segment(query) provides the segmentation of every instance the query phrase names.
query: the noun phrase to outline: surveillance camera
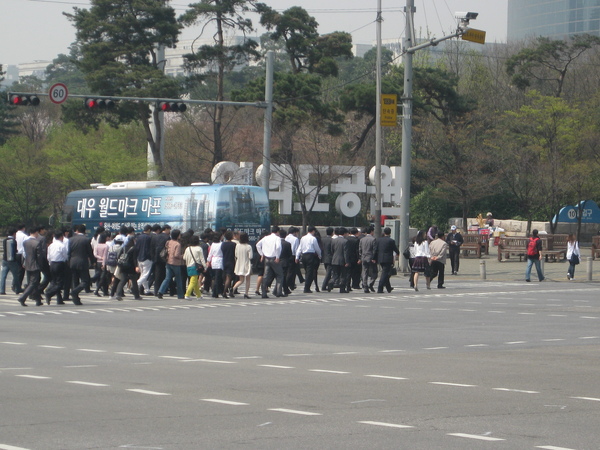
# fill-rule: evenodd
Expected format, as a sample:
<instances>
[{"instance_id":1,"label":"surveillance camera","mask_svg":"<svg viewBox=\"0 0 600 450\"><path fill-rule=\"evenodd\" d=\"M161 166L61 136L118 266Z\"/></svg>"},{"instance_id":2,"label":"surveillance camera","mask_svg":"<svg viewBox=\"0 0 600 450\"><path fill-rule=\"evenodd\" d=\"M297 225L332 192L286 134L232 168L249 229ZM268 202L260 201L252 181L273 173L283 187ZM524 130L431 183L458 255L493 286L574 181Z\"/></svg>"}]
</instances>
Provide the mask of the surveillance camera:
<instances>
[{"instance_id":1,"label":"surveillance camera","mask_svg":"<svg viewBox=\"0 0 600 450\"><path fill-rule=\"evenodd\" d=\"M474 20L478 17L479 13L475 12L456 12L455 14L455 18L464 21Z\"/></svg>"}]
</instances>

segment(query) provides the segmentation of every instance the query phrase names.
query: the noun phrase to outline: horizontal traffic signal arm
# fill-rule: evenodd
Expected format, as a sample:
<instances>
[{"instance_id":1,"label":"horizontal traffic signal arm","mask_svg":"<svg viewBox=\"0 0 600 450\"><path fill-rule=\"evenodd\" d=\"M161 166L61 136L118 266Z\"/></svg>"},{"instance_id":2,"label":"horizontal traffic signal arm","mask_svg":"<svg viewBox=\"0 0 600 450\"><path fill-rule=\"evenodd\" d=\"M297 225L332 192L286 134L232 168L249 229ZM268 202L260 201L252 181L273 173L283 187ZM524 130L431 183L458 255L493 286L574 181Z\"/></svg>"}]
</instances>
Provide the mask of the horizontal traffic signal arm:
<instances>
[{"instance_id":1,"label":"horizontal traffic signal arm","mask_svg":"<svg viewBox=\"0 0 600 450\"><path fill-rule=\"evenodd\" d=\"M37 106L40 104L40 100L37 94L28 94L14 93L9 95L9 101L11 105L18 106Z\"/></svg>"},{"instance_id":2,"label":"horizontal traffic signal arm","mask_svg":"<svg viewBox=\"0 0 600 450\"><path fill-rule=\"evenodd\" d=\"M113 106L120 101L133 101L153 104L162 109L162 104L177 105L177 110L162 110L165 111L177 111L182 112L186 110L188 105L219 105L242 106L251 106L261 108L267 108L267 102L243 102L223 101L201 100L179 99L157 98L132 97L110 96L98 96L89 94L85 95L77 94L69 94L67 98L78 98L83 99L86 107L90 107L87 104L88 100L94 100L98 102L105 101L105 107L111 108L108 105L111 101ZM48 97L49 93L30 93L8 92L8 97L11 104L14 96L22 98L29 98L31 103L26 104L37 105L40 103L39 97ZM37 103L33 103L35 98Z\"/></svg>"}]
</instances>

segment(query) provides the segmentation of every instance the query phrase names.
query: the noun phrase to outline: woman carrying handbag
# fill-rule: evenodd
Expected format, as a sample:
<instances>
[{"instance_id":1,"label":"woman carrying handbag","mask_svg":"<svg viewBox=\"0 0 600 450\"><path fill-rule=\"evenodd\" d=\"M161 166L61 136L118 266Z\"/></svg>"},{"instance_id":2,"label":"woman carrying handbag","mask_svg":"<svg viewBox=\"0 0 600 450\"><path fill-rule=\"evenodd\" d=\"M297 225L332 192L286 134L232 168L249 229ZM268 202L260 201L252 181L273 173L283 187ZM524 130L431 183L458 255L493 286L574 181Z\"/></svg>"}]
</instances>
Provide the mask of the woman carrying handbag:
<instances>
[{"instance_id":1,"label":"woman carrying handbag","mask_svg":"<svg viewBox=\"0 0 600 450\"><path fill-rule=\"evenodd\" d=\"M572 233L568 235L567 244L567 249L566 258L569 262L569 266L567 276L567 280L574 280L575 265L579 264L580 260L580 251L578 242L575 237L576 236Z\"/></svg>"}]
</instances>

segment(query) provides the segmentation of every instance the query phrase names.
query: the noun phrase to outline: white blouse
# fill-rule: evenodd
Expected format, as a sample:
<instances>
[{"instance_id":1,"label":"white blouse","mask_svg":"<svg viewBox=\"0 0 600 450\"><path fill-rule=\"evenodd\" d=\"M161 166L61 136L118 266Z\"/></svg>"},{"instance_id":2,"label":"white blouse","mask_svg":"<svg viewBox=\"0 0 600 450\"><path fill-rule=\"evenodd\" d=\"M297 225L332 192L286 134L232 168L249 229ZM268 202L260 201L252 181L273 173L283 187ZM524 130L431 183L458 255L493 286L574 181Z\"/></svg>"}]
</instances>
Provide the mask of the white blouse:
<instances>
[{"instance_id":1,"label":"white blouse","mask_svg":"<svg viewBox=\"0 0 600 450\"><path fill-rule=\"evenodd\" d=\"M431 257L429 246L428 242L425 239L421 244L417 244L416 241L414 245L415 253L415 258L421 256L423 256L429 258Z\"/></svg>"}]
</instances>

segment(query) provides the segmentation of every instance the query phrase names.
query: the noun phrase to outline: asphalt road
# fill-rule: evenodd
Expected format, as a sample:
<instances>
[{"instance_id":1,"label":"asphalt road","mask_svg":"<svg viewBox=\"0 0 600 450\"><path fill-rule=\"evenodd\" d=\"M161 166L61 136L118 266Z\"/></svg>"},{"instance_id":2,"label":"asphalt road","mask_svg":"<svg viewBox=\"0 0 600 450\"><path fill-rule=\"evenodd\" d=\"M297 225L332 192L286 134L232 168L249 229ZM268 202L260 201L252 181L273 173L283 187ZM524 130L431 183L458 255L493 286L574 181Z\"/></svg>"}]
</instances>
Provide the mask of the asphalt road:
<instances>
[{"instance_id":1,"label":"asphalt road","mask_svg":"<svg viewBox=\"0 0 600 450\"><path fill-rule=\"evenodd\" d=\"M211 449L215 448L292 449L489 449L597 449L600 414L600 285L592 283L492 281L448 277L446 290L408 290L406 280L396 276L392 294L296 293L287 298L182 301L172 298L117 302L82 295L83 306L47 306L22 308L11 295L0 297L0 449Z\"/></svg>"}]
</instances>

